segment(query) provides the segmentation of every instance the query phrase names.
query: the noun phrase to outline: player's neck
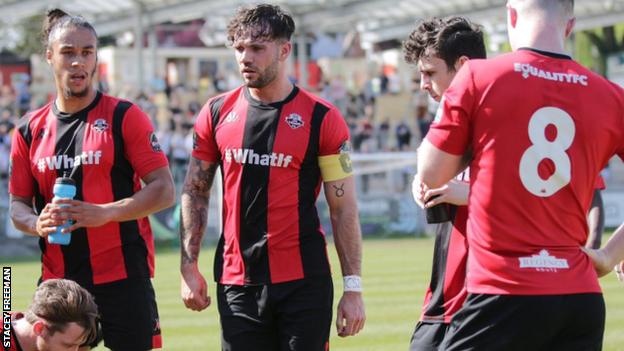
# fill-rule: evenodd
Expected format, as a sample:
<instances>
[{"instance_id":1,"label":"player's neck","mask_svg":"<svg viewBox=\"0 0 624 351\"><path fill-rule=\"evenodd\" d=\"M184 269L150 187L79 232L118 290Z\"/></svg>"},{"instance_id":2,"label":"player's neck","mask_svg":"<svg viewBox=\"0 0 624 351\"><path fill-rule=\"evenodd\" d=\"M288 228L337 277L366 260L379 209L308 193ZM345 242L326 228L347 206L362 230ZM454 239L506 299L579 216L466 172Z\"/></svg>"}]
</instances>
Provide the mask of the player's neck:
<instances>
[{"instance_id":1,"label":"player's neck","mask_svg":"<svg viewBox=\"0 0 624 351\"><path fill-rule=\"evenodd\" d=\"M266 86L262 88L249 88L249 91L252 97L257 100L267 104L278 102L285 100L291 93L293 88L293 84L285 77L279 77L277 78Z\"/></svg>"},{"instance_id":2,"label":"player's neck","mask_svg":"<svg viewBox=\"0 0 624 351\"><path fill-rule=\"evenodd\" d=\"M95 98L97 93L95 89L91 89L86 96L82 97L66 97L62 94L57 94L55 102L57 109L61 112L71 114L78 112L82 110L91 104Z\"/></svg>"},{"instance_id":3,"label":"player's neck","mask_svg":"<svg viewBox=\"0 0 624 351\"><path fill-rule=\"evenodd\" d=\"M34 334L32 326L24 317L13 322L13 325L15 334L14 336L18 341L23 351L37 351L36 342L36 335Z\"/></svg>"},{"instance_id":4,"label":"player's neck","mask_svg":"<svg viewBox=\"0 0 624 351\"><path fill-rule=\"evenodd\" d=\"M523 47L527 47L548 52L562 54L566 54L563 36L559 34L559 30L550 26L543 26L545 27L527 29L525 33L527 33L515 43L515 49Z\"/></svg>"}]
</instances>

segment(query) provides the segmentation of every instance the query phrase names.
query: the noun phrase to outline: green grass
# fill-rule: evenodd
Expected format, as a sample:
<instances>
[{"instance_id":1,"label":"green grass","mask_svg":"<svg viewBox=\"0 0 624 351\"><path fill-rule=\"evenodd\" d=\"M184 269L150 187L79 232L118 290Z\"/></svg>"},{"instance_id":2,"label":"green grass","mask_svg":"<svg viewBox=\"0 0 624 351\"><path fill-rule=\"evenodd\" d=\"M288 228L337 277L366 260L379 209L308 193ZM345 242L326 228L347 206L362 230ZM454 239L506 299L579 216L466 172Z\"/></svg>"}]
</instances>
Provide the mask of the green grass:
<instances>
[{"instance_id":1,"label":"green grass","mask_svg":"<svg viewBox=\"0 0 624 351\"><path fill-rule=\"evenodd\" d=\"M433 243L432 239L396 239L392 240L366 240L364 244L364 277L367 320L364 330L357 336L344 339L336 337L332 327L331 345L333 350L382 351L407 350L410 337L419 315L424 292L428 283ZM155 284L164 339L164 350L220 350L218 314L215 305L200 313L185 310L179 296L178 250L158 250ZM605 336L604 350L624 350L624 285L611 275L601 280L607 304L607 322ZM37 260L12 264L13 310L25 310L31 296L40 267ZM205 247L202 253L201 269L209 281L210 291L214 297L214 285L211 281L214 247ZM333 245L329 250L331 256L336 288L336 303L342 291L339 266ZM102 346L96 350L106 350Z\"/></svg>"}]
</instances>

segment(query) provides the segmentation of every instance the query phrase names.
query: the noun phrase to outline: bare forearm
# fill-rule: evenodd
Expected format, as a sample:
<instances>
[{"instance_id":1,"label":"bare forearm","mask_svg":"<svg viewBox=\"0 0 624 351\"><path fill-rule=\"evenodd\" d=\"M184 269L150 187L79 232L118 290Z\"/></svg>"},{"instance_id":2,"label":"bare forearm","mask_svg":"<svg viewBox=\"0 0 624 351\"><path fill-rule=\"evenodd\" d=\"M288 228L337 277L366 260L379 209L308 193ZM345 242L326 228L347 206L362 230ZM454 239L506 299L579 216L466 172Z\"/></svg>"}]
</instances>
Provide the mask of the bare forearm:
<instances>
[{"instance_id":1,"label":"bare forearm","mask_svg":"<svg viewBox=\"0 0 624 351\"><path fill-rule=\"evenodd\" d=\"M196 266L197 263L203 237L207 223L207 219L210 191L217 168L217 164L209 163L192 158L190 162L183 189L181 199L181 211L180 216L181 268Z\"/></svg>"},{"instance_id":2,"label":"bare forearm","mask_svg":"<svg viewBox=\"0 0 624 351\"><path fill-rule=\"evenodd\" d=\"M609 266L612 267L616 264L624 260L624 224L622 224L614 233L609 240L602 249L606 254L609 260Z\"/></svg>"},{"instance_id":3,"label":"bare forearm","mask_svg":"<svg viewBox=\"0 0 624 351\"><path fill-rule=\"evenodd\" d=\"M166 208L172 205L175 200L175 192L173 184L163 179L157 179L147 185L131 197L127 198L111 203L104 205L105 208L109 210L112 215L109 221L122 222L142 218Z\"/></svg>"},{"instance_id":4,"label":"bare forearm","mask_svg":"<svg viewBox=\"0 0 624 351\"><path fill-rule=\"evenodd\" d=\"M340 262L343 276L352 275L361 275L362 247L357 203L355 191L355 179L351 176L340 180L325 182L324 185L325 194L330 210L330 217L332 224L335 245Z\"/></svg>"},{"instance_id":5,"label":"bare forearm","mask_svg":"<svg viewBox=\"0 0 624 351\"><path fill-rule=\"evenodd\" d=\"M334 236L334 240L337 252L340 262L343 276L352 275L361 275L362 249L361 232L359 224L359 217L357 212L357 208L346 208L334 211L337 213L332 213L331 218Z\"/></svg>"},{"instance_id":6,"label":"bare forearm","mask_svg":"<svg viewBox=\"0 0 624 351\"><path fill-rule=\"evenodd\" d=\"M418 176L422 182L430 188L438 188L445 184L465 168L465 157L447 153L439 149L425 139L419 148L417 158Z\"/></svg>"},{"instance_id":7,"label":"bare forearm","mask_svg":"<svg viewBox=\"0 0 624 351\"><path fill-rule=\"evenodd\" d=\"M209 196L194 196L187 192L183 192L181 199L180 221L181 263L183 265L197 263L202 240L207 223L207 216L209 201Z\"/></svg>"},{"instance_id":8,"label":"bare forearm","mask_svg":"<svg viewBox=\"0 0 624 351\"><path fill-rule=\"evenodd\" d=\"M17 229L23 232L34 236L38 236L36 229L37 216L34 212L32 208L25 204L19 201L11 201L10 211L10 215L13 223Z\"/></svg>"}]
</instances>

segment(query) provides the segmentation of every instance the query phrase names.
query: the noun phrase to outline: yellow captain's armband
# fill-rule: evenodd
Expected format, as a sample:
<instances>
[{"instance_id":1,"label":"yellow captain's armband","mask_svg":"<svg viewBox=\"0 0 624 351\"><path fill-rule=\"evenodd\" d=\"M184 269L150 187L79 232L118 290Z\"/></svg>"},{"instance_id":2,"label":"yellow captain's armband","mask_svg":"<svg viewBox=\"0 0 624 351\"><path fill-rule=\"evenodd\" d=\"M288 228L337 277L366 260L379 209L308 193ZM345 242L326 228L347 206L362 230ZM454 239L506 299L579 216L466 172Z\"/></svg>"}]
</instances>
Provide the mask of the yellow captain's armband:
<instances>
[{"instance_id":1,"label":"yellow captain's armband","mask_svg":"<svg viewBox=\"0 0 624 351\"><path fill-rule=\"evenodd\" d=\"M318 158L319 165L322 177L324 182L338 180L346 178L352 175L352 164L349 153L350 149L349 141L346 141L341 148L340 153L332 155L322 156Z\"/></svg>"}]
</instances>

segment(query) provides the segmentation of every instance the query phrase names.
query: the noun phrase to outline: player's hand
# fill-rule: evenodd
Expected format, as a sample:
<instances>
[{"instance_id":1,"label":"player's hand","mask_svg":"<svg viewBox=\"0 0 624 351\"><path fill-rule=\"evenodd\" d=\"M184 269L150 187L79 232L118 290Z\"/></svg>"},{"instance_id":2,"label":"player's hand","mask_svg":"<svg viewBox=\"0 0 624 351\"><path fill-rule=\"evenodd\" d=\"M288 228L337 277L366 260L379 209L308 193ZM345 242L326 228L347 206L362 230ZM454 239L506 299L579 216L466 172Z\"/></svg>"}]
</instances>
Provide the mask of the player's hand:
<instances>
[{"instance_id":1,"label":"player's hand","mask_svg":"<svg viewBox=\"0 0 624 351\"><path fill-rule=\"evenodd\" d=\"M65 221L62 216L55 216L54 211L55 205L48 203L43 209L37 219L35 225L35 229L38 235L44 238L56 231L57 226L62 225Z\"/></svg>"},{"instance_id":2,"label":"player's hand","mask_svg":"<svg viewBox=\"0 0 624 351\"><path fill-rule=\"evenodd\" d=\"M446 203L456 205L468 205L469 185L467 182L460 181L456 179L452 179L446 184L438 188L425 190L423 197L426 209L441 203Z\"/></svg>"},{"instance_id":3,"label":"player's hand","mask_svg":"<svg viewBox=\"0 0 624 351\"><path fill-rule=\"evenodd\" d=\"M336 327L338 336L342 337L353 336L363 329L365 322L365 310L361 292L346 291L343 295L339 302L337 309Z\"/></svg>"},{"instance_id":4,"label":"player's hand","mask_svg":"<svg viewBox=\"0 0 624 351\"><path fill-rule=\"evenodd\" d=\"M54 202L55 206L54 211L55 216L64 220L72 220L74 223L63 231L66 233L73 231L81 227L98 227L110 222L110 213L104 206L72 199L59 199Z\"/></svg>"},{"instance_id":5,"label":"player's hand","mask_svg":"<svg viewBox=\"0 0 624 351\"><path fill-rule=\"evenodd\" d=\"M187 264L182 266L181 273L182 273L181 286L181 296L184 303L187 308L194 311L201 311L207 308L211 304L211 299L207 291L207 283L205 279L198 269L196 264Z\"/></svg>"},{"instance_id":6,"label":"player's hand","mask_svg":"<svg viewBox=\"0 0 624 351\"><path fill-rule=\"evenodd\" d=\"M412 195L414 200L421 208L425 208L425 203L424 199L426 190L429 190L425 184L421 182L418 176L418 174L417 174L413 176L412 187Z\"/></svg>"},{"instance_id":7,"label":"player's hand","mask_svg":"<svg viewBox=\"0 0 624 351\"><path fill-rule=\"evenodd\" d=\"M610 273L614 269L614 265L603 249L593 249L582 247L581 248L591 259L598 276L598 277L602 277Z\"/></svg>"}]
</instances>

